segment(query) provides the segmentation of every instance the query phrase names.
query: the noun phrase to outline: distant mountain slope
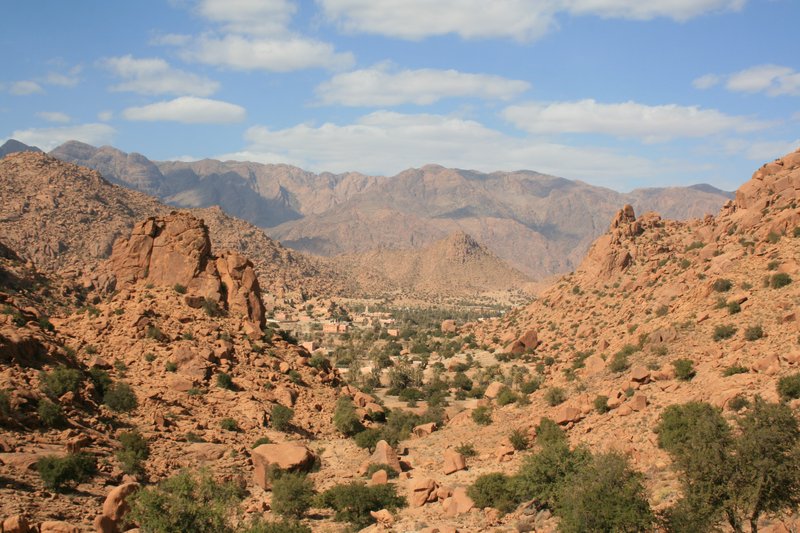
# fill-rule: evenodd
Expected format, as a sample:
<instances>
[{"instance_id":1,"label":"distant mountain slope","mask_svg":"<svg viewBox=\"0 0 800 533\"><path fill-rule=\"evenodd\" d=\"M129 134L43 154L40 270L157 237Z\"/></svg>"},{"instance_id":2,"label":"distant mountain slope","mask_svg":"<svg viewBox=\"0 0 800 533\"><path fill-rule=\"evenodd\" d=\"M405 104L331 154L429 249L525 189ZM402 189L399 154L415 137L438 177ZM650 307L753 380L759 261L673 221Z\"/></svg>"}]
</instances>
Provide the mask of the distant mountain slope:
<instances>
[{"instance_id":1,"label":"distant mountain slope","mask_svg":"<svg viewBox=\"0 0 800 533\"><path fill-rule=\"evenodd\" d=\"M9 154L13 153L22 152L43 152L40 148L34 146L30 146L18 141L14 139L8 139L0 148L0 158L4 157Z\"/></svg>"},{"instance_id":2,"label":"distant mountain slope","mask_svg":"<svg viewBox=\"0 0 800 533\"><path fill-rule=\"evenodd\" d=\"M6 243L33 261L44 271L78 275L91 271L99 261L109 256L113 243L119 236L128 234L133 224L144 217L168 213L172 208L145 194L108 183L98 172L64 162L40 153L14 153L0 160L0 230ZM263 231L247 222L231 217L217 207L192 210L196 216L203 218L209 227L215 246L236 250L253 258L262 288L279 297L307 294L312 295L339 293L343 288L342 278L318 261L287 249L265 235Z\"/></svg>"},{"instance_id":3,"label":"distant mountain slope","mask_svg":"<svg viewBox=\"0 0 800 533\"><path fill-rule=\"evenodd\" d=\"M574 269L592 241L604 231L606 222L621 205L631 204L640 212L656 210L671 218L688 219L716 212L732 195L709 186L639 189L626 194L580 182L527 171L484 173L429 165L419 169L410 169L392 177L369 177L357 173L337 174L314 174L295 167L230 161L152 162L138 154L127 154L111 147L97 148L71 141L50 152L55 157L95 168L113 182L157 195L170 204L185 207L220 205L225 211L256 224L291 248L320 255L352 254L380 248L405 249L423 247L458 231L471 235L501 259L536 279Z\"/></svg>"},{"instance_id":4,"label":"distant mountain slope","mask_svg":"<svg viewBox=\"0 0 800 533\"><path fill-rule=\"evenodd\" d=\"M455 233L445 238L420 249L395 250L382 248L359 254L337 256L331 259L339 271L348 271L362 293L374 295L406 292L436 298L486 295L511 292L524 293L531 281L527 276L509 266L468 235L463 233Z\"/></svg>"}]
</instances>

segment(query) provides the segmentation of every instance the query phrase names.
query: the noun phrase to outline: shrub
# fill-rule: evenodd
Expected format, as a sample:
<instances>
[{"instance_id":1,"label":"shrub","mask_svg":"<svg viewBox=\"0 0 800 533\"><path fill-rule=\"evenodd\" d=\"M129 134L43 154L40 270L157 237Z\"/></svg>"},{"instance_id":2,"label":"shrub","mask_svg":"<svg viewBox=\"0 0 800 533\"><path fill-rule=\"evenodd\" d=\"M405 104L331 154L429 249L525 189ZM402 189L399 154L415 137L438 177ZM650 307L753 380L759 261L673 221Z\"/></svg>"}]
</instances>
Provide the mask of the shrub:
<instances>
[{"instance_id":1,"label":"shrub","mask_svg":"<svg viewBox=\"0 0 800 533\"><path fill-rule=\"evenodd\" d=\"M187 432L185 435L185 439L187 442L194 443L205 442L205 440L200 436L193 432Z\"/></svg>"},{"instance_id":2,"label":"shrub","mask_svg":"<svg viewBox=\"0 0 800 533\"><path fill-rule=\"evenodd\" d=\"M270 419L273 427L279 431L285 431L290 428L291 424L290 423L294 414L293 410L281 404L277 404L272 407Z\"/></svg>"},{"instance_id":3,"label":"shrub","mask_svg":"<svg viewBox=\"0 0 800 533\"><path fill-rule=\"evenodd\" d=\"M397 495L395 485L389 484L373 486L367 486L359 482L352 482L345 484L337 485L322 493L317 500L319 507L330 508L335 511L334 519L351 523L355 527L362 528L373 522L370 512L386 509L391 511L406 505L405 498Z\"/></svg>"},{"instance_id":4,"label":"shrub","mask_svg":"<svg viewBox=\"0 0 800 533\"><path fill-rule=\"evenodd\" d=\"M612 531L649 531L654 523L654 516L650 508L643 483L643 476L631 468L627 458L619 452L611 452L594 457L585 467L575 470L560 487L556 509L556 514L560 517L559 530L569 533Z\"/></svg>"},{"instance_id":5,"label":"shrub","mask_svg":"<svg viewBox=\"0 0 800 533\"><path fill-rule=\"evenodd\" d=\"M775 244L780 241L781 235L773 231L770 231L767 236L767 241L771 244Z\"/></svg>"},{"instance_id":6,"label":"shrub","mask_svg":"<svg viewBox=\"0 0 800 533\"><path fill-rule=\"evenodd\" d=\"M136 396L131 387L127 383L121 382L115 382L106 391L104 397L104 402L113 412L129 412L137 408L138 404Z\"/></svg>"},{"instance_id":7,"label":"shrub","mask_svg":"<svg viewBox=\"0 0 800 533\"><path fill-rule=\"evenodd\" d=\"M142 462L149 457L149 447L147 441L136 429L132 431L120 434L120 441L122 448L116 452L116 456L122 466L123 473L131 474L142 472Z\"/></svg>"},{"instance_id":8,"label":"shrub","mask_svg":"<svg viewBox=\"0 0 800 533\"><path fill-rule=\"evenodd\" d=\"M511 389L507 387L503 387L499 392L496 398L496 403L500 406L508 405L517 401L517 397L515 393Z\"/></svg>"},{"instance_id":9,"label":"shrub","mask_svg":"<svg viewBox=\"0 0 800 533\"><path fill-rule=\"evenodd\" d=\"M602 414L607 413L610 409L608 405L608 397L603 395L598 395L595 399L593 403L595 409L598 413Z\"/></svg>"},{"instance_id":10,"label":"shrub","mask_svg":"<svg viewBox=\"0 0 800 533\"><path fill-rule=\"evenodd\" d=\"M68 392L73 392L77 393L82 379L80 371L76 369L63 366L59 366L48 372L41 374L42 387L45 393L52 397L59 397Z\"/></svg>"},{"instance_id":11,"label":"shrub","mask_svg":"<svg viewBox=\"0 0 800 533\"><path fill-rule=\"evenodd\" d=\"M171 361L167 361L165 364L165 370L169 372L176 372L177 370L177 365L175 362Z\"/></svg>"},{"instance_id":12,"label":"shrub","mask_svg":"<svg viewBox=\"0 0 800 533\"><path fill-rule=\"evenodd\" d=\"M763 329L761 325L751 326L746 328L744 334L746 341L754 341L762 338L764 335Z\"/></svg>"},{"instance_id":13,"label":"shrub","mask_svg":"<svg viewBox=\"0 0 800 533\"><path fill-rule=\"evenodd\" d=\"M798 226L794 228L792 234L794 238L796 238L800 237L800 226Z\"/></svg>"},{"instance_id":14,"label":"shrub","mask_svg":"<svg viewBox=\"0 0 800 533\"><path fill-rule=\"evenodd\" d=\"M725 377L729 377L733 375L747 373L749 368L739 365L731 365L733 366L726 367L723 371L722 375Z\"/></svg>"},{"instance_id":15,"label":"shrub","mask_svg":"<svg viewBox=\"0 0 800 533\"><path fill-rule=\"evenodd\" d=\"M737 412L746 407L750 407L750 401L742 394L738 394L730 399L728 403L728 407L732 410Z\"/></svg>"},{"instance_id":16,"label":"shrub","mask_svg":"<svg viewBox=\"0 0 800 533\"><path fill-rule=\"evenodd\" d=\"M232 377L228 374L224 372L216 373L216 383L217 387L228 390L233 390L234 386Z\"/></svg>"},{"instance_id":17,"label":"shrub","mask_svg":"<svg viewBox=\"0 0 800 533\"><path fill-rule=\"evenodd\" d=\"M526 450L530 446L530 442L528 437L526 433L518 429L514 429L509 436L509 440L513 448L518 451Z\"/></svg>"},{"instance_id":18,"label":"shrub","mask_svg":"<svg viewBox=\"0 0 800 533\"><path fill-rule=\"evenodd\" d=\"M547 402L550 406L554 406L558 405L562 403L566 400L567 396L565 391L561 388L557 387L550 387L545 393L544 397Z\"/></svg>"},{"instance_id":19,"label":"shrub","mask_svg":"<svg viewBox=\"0 0 800 533\"><path fill-rule=\"evenodd\" d=\"M0 389L0 420L6 420L11 418L11 414L12 410L10 400L10 396L7 390Z\"/></svg>"},{"instance_id":20,"label":"shrub","mask_svg":"<svg viewBox=\"0 0 800 533\"><path fill-rule=\"evenodd\" d=\"M513 511L517 507L518 503L511 477L501 473L490 473L478 477L472 485L468 487L467 492L477 508L492 507L504 513Z\"/></svg>"},{"instance_id":21,"label":"shrub","mask_svg":"<svg viewBox=\"0 0 800 533\"><path fill-rule=\"evenodd\" d=\"M791 400L800 398L800 373L790 374L779 379L777 386L777 390L781 398L785 400Z\"/></svg>"},{"instance_id":22,"label":"shrub","mask_svg":"<svg viewBox=\"0 0 800 533\"><path fill-rule=\"evenodd\" d=\"M457 388L462 390L467 391L471 390L473 386L472 380L463 372L457 372L454 376L452 381L452 385Z\"/></svg>"},{"instance_id":23,"label":"shrub","mask_svg":"<svg viewBox=\"0 0 800 533\"><path fill-rule=\"evenodd\" d=\"M65 486L73 486L89 479L96 471L96 460L92 455L82 452L63 457L53 456L46 456L39 459L36 464L36 468L46 488L60 492Z\"/></svg>"},{"instance_id":24,"label":"shrub","mask_svg":"<svg viewBox=\"0 0 800 533\"><path fill-rule=\"evenodd\" d=\"M690 381L696 374L692 360L684 358L672 361L672 364L675 371L676 378L682 381Z\"/></svg>"},{"instance_id":25,"label":"shrub","mask_svg":"<svg viewBox=\"0 0 800 533\"><path fill-rule=\"evenodd\" d=\"M113 381L106 370L97 367L92 367L89 371L89 376L97 392L101 398L105 395L106 390L112 385Z\"/></svg>"},{"instance_id":26,"label":"shrub","mask_svg":"<svg viewBox=\"0 0 800 533\"><path fill-rule=\"evenodd\" d=\"M656 309L655 313L657 317L662 317L667 315L669 311L669 307L666 305L662 305Z\"/></svg>"},{"instance_id":27,"label":"shrub","mask_svg":"<svg viewBox=\"0 0 800 533\"><path fill-rule=\"evenodd\" d=\"M272 482L272 510L283 517L301 518L312 503L314 495L314 488L313 483L305 474L299 473L285 473Z\"/></svg>"},{"instance_id":28,"label":"shrub","mask_svg":"<svg viewBox=\"0 0 800 533\"><path fill-rule=\"evenodd\" d=\"M790 284L792 281L791 277L786 273L776 273L770 277L769 282L771 288L781 288Z\"/></svg>"},{"instance_id":29,"label":"shrub","mask_svg":"<svg viewBox=\"0 0 800 533\"><path fill-rule=\"evenodd\" d=\"M210 317L216 317L222 314L222 310L220 307L218 302L212 299L208 298L204 298L203 302L201 306L204 312Z\"/></svg>"},{"instance_id":30,"label":"shrub","mask_svg":"<svg viewBox=\"0 0 800 533\"><path fill-rule=\"evenodd\" d=\"M721 278L715 281L712 285L712 289L717 292L726 292L730 290L733 285L731 281L727 279Z\"/></svg>"},{"instance_id":31,"label":"shrub","mask_svg":"<svg viewBox=\"0 0 800 533\"><path fill-rule=\"evenodd\" d=\"M176 283L173 287L174 291L179 294L185 294L187 291L187 287L183 285Z\"/></svg>"},{"instance_id":32,"label":"shrub","mask_svg":"<svg viewBox=\"0 0 800 533\"><path fill-rule=\"evenodd\" d=\"M131 509L127 518L132 522L138 524L141 530L150 533L175 533L180 532L207 533L232 533L236 530L227 521L231 508L240 502L244 494L242 488L230 482L222 483L214 479L206 472L196 474L183 472L164 480L153 487L143 488L127 499Z\"/></svg>"},{"instance_id":33,"label":"shrub","mask_svg":"<svg viewBox=\"0 0 800 533\"><path fill-rule=\"evenodd\" d=\"M537 391L540 387L542 382L541 378L537 376L525 382L520 385L520 390L522 393L527 395Z\"/></svg>"},{"instance_id":34,"label":"shrub","mask_svg":"<svg viewBox=\"0 0 800 533\"><path fill-rule=\"evenodd\" d=\"M364 427L360 421L353 404L350 398L346 396L341 396L337 401L336 407L334 412L333 421L336 429L346 436L351 437L364 430Z\"/></svg>"},{"instance_id":35,"label":"shrub","mask_svg":"<svg viewBox=\"0 0 800 533\"><path fill-rule=\"evenodd\" d=\"M560 485L573 473L584 465L591 458L591 454L584 448L570 449L565 437L564 440L556 440L546 441L538 453L525 457L514 480L514 490L519 501L524 501L536 499L552 509L556 506Z\"/></svg>"},{"instance_id":36,"label":"shrub","mask_svg":"<svg viewBox=\"0 0 800 533\"><path fill-rule=\"evenodd\" d=\"M737 314L742 311L741 310L741 306L738 301L732 300L726 304L729 314L734 315L732 314Z\"/></svg>"},{"instance_id":37,"label":"shrub","mask_svg":"<svg viewBox=\"0 0 800 533\"><path fill-rule=\"evenodd\" d=\"M356 434L353 438L357 446L371 451L374 450L377 444L382 438L382 430L375 428L368 428Z\"/></svg>"},{"instance_id":38,"label":"shrub","mask_svg":"<svg viewBox=\"0 0 800 533\"><path fill-rule=\"evenodd\" d=\"M713 340L718 341L730 338L737 332L737 328L733 325L729 324L719 325L715 327L713 335Z\"/></svg>"},{"instance_id":39,"label":"shrub","mask_svg":"<svg viewBox=\"0 0 800 533\"><path fill-rule=\"evenodd\" d=\"M272 440L268 437L264 436L259 438L252 444L251 448L255 448L263 444L271 444Z\"/></svg>"},{"instance_id":40,"label":"shrub","mask_svg":"<svg viewBox=\"0 0 800 533\"><path fill-rule=\"evenodd\" d=\"M483 426L487 426L492 423L491 410L490 406L480 406L473 410L471 416L474 422L478 424Z\"/></svg>"},{"instance_id":41,"label":"shrub","mask_svg":"<svg viewBox=\"0 0 800 533\"><path fill-rule=\"evenodd\" d=\"M536 442L542 447L546 447L554 444L565 443L567 442L567 436L563 429L551 419L547 418L542 418L539 424L536 428Z\"/></svg>"},{"instance_id":42,"label":"shrub","mask_svg":"<svg viewBox=\"0 0 800 533\"><path fill-rule=\"evenodd\" d=\"M609 368L612 372L617 373L623 372L629 368L630 364L628 360L628 355L621 351L615 354L609 364Z\"/></svg>"},{"instance_id":43,"label":"shrub","mask_svg":"<svg viewBox=\"0 0 800 533\"><path fill-rule=\"evenodd\" d=\"M234 432L238 432L240 429L236 420L232 418L223 418L220 422L221 429L228 431Z\"/></svg>"},{"instance_id":44,"label":"shrub","mask_svg":"<svg viewBox=\"0 0 800 533\"><path fill-rule=\"evenodd\" d=\"M44 426L53 428L62 426L66 420L65 420L61 406L45 398L39 401L37 409L37 413Z\"/></svg>"},{"instance_id":45,"label":"shrub","mask_svg":"<svg viewBox=\"0 0 800 533\"><path fill-rule=\"evenodd\" d=\"M330 360L325 357L321 355L313 355L309 361L309 365L317 370L326 371L330 370L331 366Z\"/></svg>"},{"instance_id":46,"label":"shrub","mask_svg":"<svg viewBox=\"0 0 800 533\"><path fill-rule=\"evenodd\" d=\"M473 457L477 456L477 451L472 443L463 443L455 448L455 451L459 453L465 457Z\"/></svg>"},{"instance_id":47,"label":"shrub","mask_svg":"<svg viewBox=\"0 0 800 533\"><path fill-rule=\"evenodd\" d=\"M774 271L778 269L779 267L779 262L777 261L770 261L767 265L767 270L770 271Z\"/></svg>"},{"instance_id":48,"label":"shrub","mask_svg":"<svg viewBox=\"0 0 800 533\"><path fill-rule=\"evenodd\" d=\"M385 470L389 478L396 478L399 474L394 468L387 464L379 464L373 463L368 466L366 474L367 477L371 477L373 474L379 470Z\"/></svg>"},{"instance_id":49,"label":"shrub","mask_svg":"<svg viewBox=\"0 0 800 533\"><path fill-rule=\"evenodd\" d=\"M267 522L260 518L257 518L242 528L239 533L313 533L309 527L305 526L299 522L291 520L282 520L279 522Z\"/></svg>"}]
</instances>

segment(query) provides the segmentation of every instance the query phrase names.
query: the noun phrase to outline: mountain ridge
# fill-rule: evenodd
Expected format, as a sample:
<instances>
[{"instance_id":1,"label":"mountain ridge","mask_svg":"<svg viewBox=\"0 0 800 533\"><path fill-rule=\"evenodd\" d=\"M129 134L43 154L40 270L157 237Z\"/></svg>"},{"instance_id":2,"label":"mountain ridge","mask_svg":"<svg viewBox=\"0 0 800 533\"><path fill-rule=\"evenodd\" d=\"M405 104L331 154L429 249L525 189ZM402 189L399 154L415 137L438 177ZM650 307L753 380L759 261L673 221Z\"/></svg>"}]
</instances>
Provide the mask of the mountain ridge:
<instances>
[{"instance_id":1,"label":"mountain ridge","mask_svg":"<svg viewBox=\"0 0 800 533\"><path fill-rule=\"evenodd\" d=\"M316 174L288 165L269 165L247 162L205 160L194 162L164 161L151 164L111 147L96 148L72 141L52 150L52 156L98 169L111 181L135 188L155 191L166 203L184 208L218 204L227 212L256 224L288 247L317 255L355 254L383 246L399 249L422 247L459 230L474 236L496 255L527 275L539 279L574 269L592 241L605 230L605 223L621 205L630 203L640 212L655 210L675 219L698 218L716 211L732 194L701 184L689 187L638 189L627 193L530 171L484 173L470 170L449 169L433 164L404 171L392 177L368 176L358 173Z\"/></svg>"}]
</instances>

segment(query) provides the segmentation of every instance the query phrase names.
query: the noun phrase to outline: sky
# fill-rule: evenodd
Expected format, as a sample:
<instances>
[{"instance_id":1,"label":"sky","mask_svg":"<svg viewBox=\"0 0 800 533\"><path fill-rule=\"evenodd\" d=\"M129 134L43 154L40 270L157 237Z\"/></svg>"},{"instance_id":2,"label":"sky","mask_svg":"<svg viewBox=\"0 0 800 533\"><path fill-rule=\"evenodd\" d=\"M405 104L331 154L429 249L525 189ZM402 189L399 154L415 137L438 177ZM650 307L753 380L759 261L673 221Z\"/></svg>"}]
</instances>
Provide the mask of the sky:
<instances>
[{"instance_id":1,"label":"sky","mask_svg":"<svg viewBox=\"0 0 800 533\"><path fill-rule=\"evenodd\" d=\"M800 147L800 2L794 0L139 0L132 2L97 0L2 0L4 17L0 18L0 42L5 50L0 75L0 142L10 137L49 150L72 138L97 146L107 144L157 160L232 159L295 165L308 170L389 175L430 163L482 171L532 170L618 189L706 182L733 191L760 165Z\"/></svg>"}]
</instances>

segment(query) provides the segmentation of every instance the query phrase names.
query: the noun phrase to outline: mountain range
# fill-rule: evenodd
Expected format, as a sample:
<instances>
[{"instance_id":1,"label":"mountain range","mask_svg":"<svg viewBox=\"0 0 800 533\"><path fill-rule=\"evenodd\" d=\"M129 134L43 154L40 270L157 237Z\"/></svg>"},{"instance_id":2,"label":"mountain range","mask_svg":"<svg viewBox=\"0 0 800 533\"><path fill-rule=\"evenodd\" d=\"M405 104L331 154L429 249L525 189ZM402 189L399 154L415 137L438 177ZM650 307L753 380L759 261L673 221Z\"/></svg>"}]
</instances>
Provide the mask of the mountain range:
<instances>
[{"instance_id":1,"label":"mountain range","mask_svg":"<svg viewBox=\"0 0 800 533\"><path fill-rule=\"evenodd\" d=\"M689 187L649 188L623 193L581 182L528 171L483 173L431 165L405 171L393 177L369 176L354 172L341 174L313 173L291 166L247 162L206 160L192 162L152 161L139 154L123 152L108 146L98 148L71 140L50 152L51 156L98 170L109 181L157 196L170 205L191 208L219 205L225 212L253 223L289 248L322 256L363 253L372 250L421 248L459 232L468 234L512 267L536 279L574 269L592 241L604 231L608 220L621 205L631 204L638 212L657 211L668 217L679 219L695 218L716 212L733 194L704 184Z\"/></svg>"}]
</instances>

